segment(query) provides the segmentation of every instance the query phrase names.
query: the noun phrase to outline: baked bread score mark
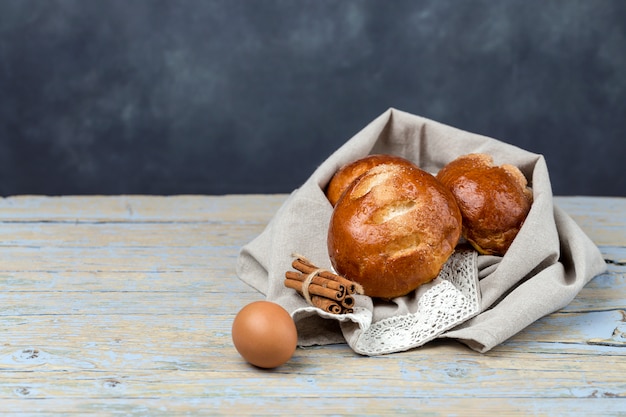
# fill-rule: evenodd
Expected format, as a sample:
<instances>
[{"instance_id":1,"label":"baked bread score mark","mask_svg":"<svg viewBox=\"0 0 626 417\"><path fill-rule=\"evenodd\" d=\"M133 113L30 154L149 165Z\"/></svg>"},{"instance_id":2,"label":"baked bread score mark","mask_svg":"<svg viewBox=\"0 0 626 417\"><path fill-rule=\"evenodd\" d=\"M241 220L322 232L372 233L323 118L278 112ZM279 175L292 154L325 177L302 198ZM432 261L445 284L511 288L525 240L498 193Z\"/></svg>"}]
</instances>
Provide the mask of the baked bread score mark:
<instances>
[{"instance_id":1,"label":"baked bread score mark","mask_svg":"<svg viewBox=\"0 0 626 417\"><path fill-rule=\"evenodd\" d=\"M375 155L360 160L339 171L329 184L327 190L333 190L335 180L345 183L348 172L361 172L341 193L335 204L329 227L328 238L328 250L332 265L339 274L362 285L365 295L389 299L407 294L423 284L434 280L453 251L461 236L461 213L452 194L432 175L422 170L406 159L385 155ZM372 168L371 161L379 161ZM361 161L366 169L358 166Z\"/></svg>"},{"instance_id":2,"label":"baked bread score mark","mask_svg":"<svg viewBox=\"0 0 626 417\"><path fill-rule=\"evenodd\" d=\"M479 253L503 256L519 232L530 210L533 200L532 190L528 186L526 177L516 166L508 164L497 166L493 165L493 158L487 154L468 154L459 157L447 164L437 175L437 179L454 195L462 214L463 222L463 236Z\"/></svg>"},{"instance_id":3,"label":"baked bread score mark","mask_svg":"<svg viewBox=\"0 0 626 417\"><path fill-rule=\"evenodd\" d=\"M344 191L360 176L371 169L377 166L387 164L413 166L414 164L408 160L396 156L384 154L370 155L348 164L342 167L336 172L327 186L326 191L326 195L332 206L335 206Z\"/></svg>"}]
</instances>

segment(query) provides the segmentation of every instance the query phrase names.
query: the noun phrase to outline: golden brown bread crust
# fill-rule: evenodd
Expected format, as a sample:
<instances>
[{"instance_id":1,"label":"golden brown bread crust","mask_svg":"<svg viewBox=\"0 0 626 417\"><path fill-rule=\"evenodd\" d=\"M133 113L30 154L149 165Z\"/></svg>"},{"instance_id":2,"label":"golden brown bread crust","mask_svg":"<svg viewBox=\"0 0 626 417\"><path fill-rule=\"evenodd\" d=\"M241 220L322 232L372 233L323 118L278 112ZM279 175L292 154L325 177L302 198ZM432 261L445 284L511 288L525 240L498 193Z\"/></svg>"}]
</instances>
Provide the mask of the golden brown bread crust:
<instances>
[{"instance_id":1,"label":"golden brown bread crust","mask_svg":"<svg viewBox=\"0 0 626 417\"><path fill-rule=\"evenodd\" d=\"M384 163L370 169L355 180L341 196L333 211L328 234L328 246L331 263L338 273L361 284L366 295L388 299L408 294L419 286L435 278L453 251L461 235L461 214L452 194L430 174L411 164Z\"/></svg>"},{"instance_id":2,"label":"golden brown bread crust","mask_svg":"<svg viewBox=\"0 0 626 417\"><path fill-rule=\"evenodd\" d=\"M527 180L519 169L512 165L493 166L492 156L485 154L469 154L461 156L447 164L437 175L437 179L452 192L462 213L463 221L463 235L477 251L483 254L504 255L519 231L532 205L532 192L527 186Z\"/></svg>"},{"instance_id":3,"label":"golden brown bread crust","mask_svg":"<svg viewBox=\"0 0 626 417\"><path fill-rule=\"evenodd\" d=\"M335 206L341 195L349 186L355 180L361 175L375 166L383 164L390 164L413 165L411 162L403 158L386 154L376 154L364 157L346 165L339 169L332 177L326 188L326 195L332 206Z\"/></svg>"}]
</instances>

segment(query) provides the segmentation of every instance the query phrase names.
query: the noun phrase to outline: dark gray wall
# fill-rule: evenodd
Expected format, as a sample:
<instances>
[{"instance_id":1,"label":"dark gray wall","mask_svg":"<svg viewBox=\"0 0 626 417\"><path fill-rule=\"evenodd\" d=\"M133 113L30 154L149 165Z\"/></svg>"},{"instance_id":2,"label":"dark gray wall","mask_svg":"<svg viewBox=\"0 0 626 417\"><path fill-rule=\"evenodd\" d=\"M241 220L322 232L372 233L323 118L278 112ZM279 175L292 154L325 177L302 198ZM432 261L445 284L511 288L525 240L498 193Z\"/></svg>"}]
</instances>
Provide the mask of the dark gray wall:
<instances>
[{"instance_id":1,"label":"dark gray wall","mask_svg":"<svg viewBox=\"0 0 626 417\"><path fill-rule=\"evenodd\" d=\"M546 156L556 194L626 195L626 2L621 0L591 1L561 0L457 1L199 0L0 0L0 195L25 193L68 194L149 193L153 194L287 192L301 184L330 153L390 106L478 133L486 134Z\"/></svg>"}]
</instances>

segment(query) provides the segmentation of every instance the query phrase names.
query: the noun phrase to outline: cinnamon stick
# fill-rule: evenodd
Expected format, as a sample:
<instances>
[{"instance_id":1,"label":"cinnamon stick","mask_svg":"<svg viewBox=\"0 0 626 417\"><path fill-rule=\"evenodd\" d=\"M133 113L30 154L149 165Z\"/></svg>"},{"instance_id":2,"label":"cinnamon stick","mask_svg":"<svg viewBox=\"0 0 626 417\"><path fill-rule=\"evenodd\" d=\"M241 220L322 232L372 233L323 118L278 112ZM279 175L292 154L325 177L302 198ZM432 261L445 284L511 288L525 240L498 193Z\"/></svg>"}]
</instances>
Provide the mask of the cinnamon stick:
<instances>
[{"instance_id":1,"label":"cinnamon stick","mask_svg":"<svg viewBox=\"0 0 626 417\"><path fill-rule=\"evenodd\" d=\"M345 314L352 313L355 302L353 294L363 294L363 289L359 284L324 269L319 268L305 258L298 255L292 263L292 267L300 272L286 271L285 276L284 285L289 288L293 289L305 298L310 304L327 312L335 314Z\"/></svg>"},{"instance_id":2,"label":"cinnamon stick","mask_svg":"<svg viewBox=\"0 0 626 417\"><path fill-rule=\"evenodd\" d=\"M343 302L343 298L339 300L335 300L322 296L312 293L310 285L309 287L310 299L312 305L330 313L337 314L341 314L344 309ZM285 279L285 286L293 289L297 291L300 295L304 295L303 293L302 282L295 280ZM315 291L315 288L312 290Z\"/></svg>"},{"instance_id":3,"label":"cinnamon stick","mask_svg":"<svg viewBox=\"0 0 626 417\"><path fill-rule=\"evenodd\" d=\"M359 293L360 286L354 282L347 279L331 272L327 270L320 270L319 275L324 278L337 282L343 285L347 288L349 294ZM309 274L319 269L309 261L304 258L297 258L292 262L292 266L297 270L305 274Z\"/></svg>"},{"instance_id":4,"label":"cinnamon stick","mask_svg":"<svg viewBox=\"0 0 626 417\"><path fill-rule=\"evenodd\" d=\"M352 296L348 295L341 300L341 303L344 308L350 308L354 307L354 299Z\"/></svg>"},{"instance_id":5,"label":"cinnamon stick","mask_svg":"<svg viewBox=\"0 0 626 417\"><path fill-rule=\"evenodd\" d=\"M344 309L337 303L325 298L317 296L312 296L311 299L314 306L323 310L329 313L336 314L342 314Z\"/></svg>"},{"instance_id":6,"label":"cinnamon stick","mask_svg":"<svg viewBox=\"0 0 626 417\"><path fill-rule=\"evenodd\" d=\"M317 285L335 290L343 294L346 294L346 287L338 282L332 280L326 279L316 274L313 278L311 283ZM286 278L295 280L303 282L307 279L308 275L296 272L290 271L286 271Z\"/></svg>"},{"instance_id":7,"label":"cinnamon stick","mask_svg":"<svg viewBox=\"0 0 626 417\"><path fill-rule=\"evenodd\" d=\"M312 295L316 295L321 296L333 300L341 301L345 296L343 293L318 285L311 283L308 288L308 292ZM285 286L302 292L303 282L296 280L287 278L285 281Z\"/></svg>"}]
</instances>

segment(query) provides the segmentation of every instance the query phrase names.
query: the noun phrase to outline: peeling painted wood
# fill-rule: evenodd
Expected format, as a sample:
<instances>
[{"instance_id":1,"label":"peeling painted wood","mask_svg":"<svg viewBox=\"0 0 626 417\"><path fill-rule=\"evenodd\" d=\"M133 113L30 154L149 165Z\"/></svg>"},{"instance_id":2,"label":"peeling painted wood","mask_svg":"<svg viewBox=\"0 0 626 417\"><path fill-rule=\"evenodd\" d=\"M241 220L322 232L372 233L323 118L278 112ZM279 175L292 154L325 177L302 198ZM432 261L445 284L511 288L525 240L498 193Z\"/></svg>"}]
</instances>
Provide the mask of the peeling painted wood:
<instances>
[{"instance_id":1,"label":"peeling painted wood","mask_svg":"<svg viewBox=\"0 0 626 417\"><path fill-rule=\"evenodd\" d=\"M626 198L557 197L554 202L569 213L600 247L609 269L589 283L569 306L540 320L485 355L478 354L453 341L435 341L417 350L374 358L358 356L344 344L298 349L291 361L276 370L262 371L244 363L232 346L229 329L235 314L243 305L263 297L237 278L234 267L239 248L260 233L287 196L122 196L60 197L20 196L0 199L0 414L5 415L273 415L472 415L509 415L616 416L626 414L626 216Z\"/></svg>"}]
</instances>

